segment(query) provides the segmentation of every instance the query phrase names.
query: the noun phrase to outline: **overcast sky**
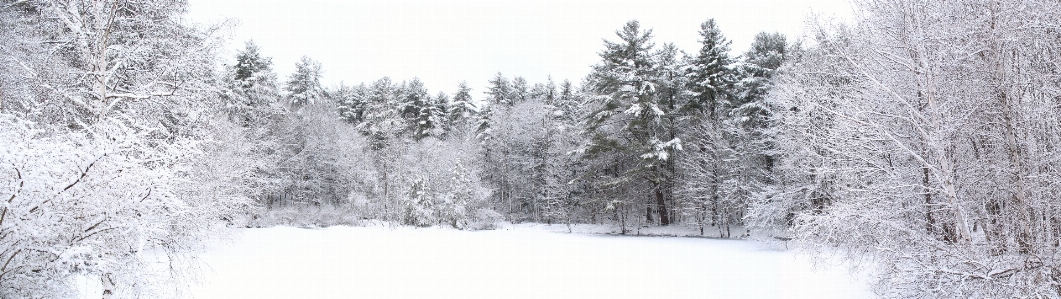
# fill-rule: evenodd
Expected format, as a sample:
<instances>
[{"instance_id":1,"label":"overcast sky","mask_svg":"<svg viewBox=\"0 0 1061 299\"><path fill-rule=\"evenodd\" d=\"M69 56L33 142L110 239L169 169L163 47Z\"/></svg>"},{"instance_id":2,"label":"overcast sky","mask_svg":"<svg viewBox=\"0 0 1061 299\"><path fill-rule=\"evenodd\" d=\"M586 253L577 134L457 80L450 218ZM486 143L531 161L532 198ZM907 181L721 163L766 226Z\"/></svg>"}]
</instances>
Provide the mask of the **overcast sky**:
<instances>
[{"instance_id":1,"label":"overcast sky","mask_svg":"<svg viewBox=\"0 0 1061 299\"><path fill-rule=\"evenodd\" d=\"M806 15L811 12L845 19L851 12L846 0L790 1L777 0L723 1L636 1L614 2L578 1L273 1L191 0L190 11L192 19L199 22L216 22L226 18L239 20L230 33L227 58L234 61L234 53L250 38L256 42L265 56L272 57L275 69L282 79L289 75L300 56L307 55L323 64L323 83L328 87L343 82L354 85L387 76L398 82L418 76L432 93L442 91L453 94L459 81L466 80L474 90L473 96L480 99L488 80L499 71L508 77L522 76L531 83L544 82L549 74L557 82L568 79L577 84L599 60L598 54L603 48L602 39L616 40L615 32L629 20L639 20L643 28L652 28L657 46L670 41L691 54L698 50L698 24L713 17L732 45L734 55L745 52L756 32L780 32L792 38L802 34Z\"/></svg>"}]
</instances>

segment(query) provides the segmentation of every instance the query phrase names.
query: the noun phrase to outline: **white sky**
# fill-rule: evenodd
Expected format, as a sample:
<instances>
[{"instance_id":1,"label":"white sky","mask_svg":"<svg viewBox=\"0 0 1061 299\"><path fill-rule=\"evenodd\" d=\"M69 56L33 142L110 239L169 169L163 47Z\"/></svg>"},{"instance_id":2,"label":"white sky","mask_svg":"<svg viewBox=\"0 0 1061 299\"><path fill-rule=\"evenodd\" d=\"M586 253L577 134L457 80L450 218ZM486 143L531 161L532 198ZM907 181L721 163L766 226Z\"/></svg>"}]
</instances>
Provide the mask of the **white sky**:
<instances>
[{"instance_id":1,"label":"white sky","mask_svg":"<svg viewBox=\"0 0 1061 299\"><path fill-rule=\"evenodd\" d=\"M300 56L307 55L323 64L323 83L328 87L343 82L354 85L387 76L398 82L418 76L432 93L443 91L452 95L460 81L467 80L475 98L481 98L488 80L499 71L507 77L522 76L532 84L545 81L549 75L558 83L567 78L577 84L599 60L598 54L603 48L602 39L616 40L615 32L629 20L639 20L643 28L653 28L657 47L669 41L689 53L697 52L699 23L714 17L726 37L731 40L734 56L747 50L755 34L762 31L781 32L792 40L801 34L806 14L811 12L844 18L852 14L846 0L788 1L781 0L633 1L615 2L581 1L283 1L190 0L191 20L208 24L227 18L239 20L239 25L231 31L226 58L234 62L234 54L250 38L260 46L263 55L273 58L274 67L281 79L287 78Z\"/></svg>"}]
</instances>

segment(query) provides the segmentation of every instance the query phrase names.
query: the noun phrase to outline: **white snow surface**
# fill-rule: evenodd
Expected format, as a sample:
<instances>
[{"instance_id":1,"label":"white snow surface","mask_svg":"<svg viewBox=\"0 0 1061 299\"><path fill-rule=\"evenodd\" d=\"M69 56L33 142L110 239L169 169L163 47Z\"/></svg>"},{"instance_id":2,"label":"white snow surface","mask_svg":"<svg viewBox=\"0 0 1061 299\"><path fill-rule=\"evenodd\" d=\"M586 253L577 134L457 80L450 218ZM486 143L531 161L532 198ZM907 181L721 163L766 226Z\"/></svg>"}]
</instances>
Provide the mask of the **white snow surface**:
<instances>
[{"instance_id":1,"label":"white snow surface","mask_svg":"<svg viewBox=\"0 0 1061 299\"><path fill-rule=\"evenodd\" d=\"M584 233L595 229L576 229L576 234L568 234L564 225L508 225L501 229L490 231L462 231L441 228L381 227L335 227L320 229L281 227L243 230L235 240L216 246L204 255L203 284L191 288L192 295L199 299L220 298L817 298L873 298L868 286L846 267L815 265L805 256L761 242L682 237L639 237Z\"/></svg>"}]
</instances>

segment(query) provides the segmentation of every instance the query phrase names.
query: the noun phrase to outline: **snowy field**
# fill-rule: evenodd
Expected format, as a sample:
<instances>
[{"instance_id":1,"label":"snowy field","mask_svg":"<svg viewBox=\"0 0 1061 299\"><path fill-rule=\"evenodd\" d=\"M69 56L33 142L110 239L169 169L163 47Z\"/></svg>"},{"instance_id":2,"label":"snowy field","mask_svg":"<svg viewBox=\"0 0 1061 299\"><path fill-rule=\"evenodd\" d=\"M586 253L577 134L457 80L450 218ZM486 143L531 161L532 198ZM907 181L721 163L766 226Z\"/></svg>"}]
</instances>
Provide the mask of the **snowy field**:
<instances>
[{"instance_id":1,"label":"snowy field","mask_svg":"<svg viewBox=\"0 0 1061 299\"><path fill-rule=\"evenodd\" d=\"M490 231L473 232L434 228L335 227L324 229L305 229L286 227L246 229L230 244L217 246L202 258L210 266L205 269L204 284L193 288L192 293L199 299L227 298L818 298L872 298L864 282L854 279L845 267L815 267L803 256L756 242L699 238L639 237L560 233L562 226L533 225Z\"/></svg>"}]
</instances>

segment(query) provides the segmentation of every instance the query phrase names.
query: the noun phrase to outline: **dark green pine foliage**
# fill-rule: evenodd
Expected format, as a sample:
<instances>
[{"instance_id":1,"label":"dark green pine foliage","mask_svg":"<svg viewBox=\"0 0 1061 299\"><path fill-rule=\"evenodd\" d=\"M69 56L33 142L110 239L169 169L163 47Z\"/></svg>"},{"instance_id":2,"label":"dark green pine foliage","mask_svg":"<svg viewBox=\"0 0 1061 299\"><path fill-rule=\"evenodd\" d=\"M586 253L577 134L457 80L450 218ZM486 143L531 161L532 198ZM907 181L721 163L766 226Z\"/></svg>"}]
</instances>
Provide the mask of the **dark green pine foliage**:
<instances>
[{"instance_id":1,"label":"dark green pine foliage","mask_svg":"<svg viewBox=\"0 0 1061 299\"><path fill-rule=\"evenodd\" d=\"M682 104L687 102L686 98L683 94L687 85L684 70L686 66L680 55L684 54L672 43L666 43L656 54L657 73L656 81L658 82L657 91L660 105L667 111L679 111ZM667 118L673 121L682 115L676 113L670 113Z\"/></svg>"},{"instance_id":2,"label":"dark green pine foliage","mask_svg":"<svg viewBox=\"0 0 1061 299\"><path fill-rule=\"evenodd\" d=\"M406 121L407 126L406 130L411 137L415 140L419 140L431 136L438 137L442 136L444 121L446 117L444 113L444 105L439 105L434 97L430 96L426 88L419 79L414 78L402 88L401 102L399 110L401 115Z\"/></svg>"},{"instance_id":3,"label":"dark green pine foliage","mask_svg":"<svg viewBox=\"0 0 1061 299\"><path fill-rule=\"evenodd\" d=\"M359 124L365 120L369 102L368 93L368 88L363 84L354 87L342 85L334 92L333 96L336 101L340 118L355 125Z\"/></svg>"},{"instance_id":4,"label":"dark green pine foliage","mask_svg":"<svg viewBox=\"0 0 1061 299\"><path fill-rule=\"evenodd\" d=\"M617 42L605 41L605 50L600 53L602 61L594 67L587 81L590 92L595 95L599 105L586 122L590 141L582 148L587 158L594 161L591 171L600 188L608 191L599 193L610 199L605 208L614 211L625 232L631 212L642 207L648 209L654 204L659 212L661 226L670 223L662 189L669 178L664 164L674 152L681 149L680 139L670 139L671 124L665 120L669 112L665 106L661 106L658 89L658 68L652 51L653 47L651 30L642 31L637 21L630 21L616 34L621 39ZM629 200L641 197L648 192L656 199L638 202Z\"/></svg>"},{"instance_id":5,"label":"dark green pine foliage","mask_svg":"<svg viewBox=\"0 0 1061 299\"><path fill-rule=\"evenodd\" d=\"M530 88L526 79L518 76L513 79L511 87L511 94L509 97L513 104L517 104L522 103L526 101L531 97Z\"/></svg>"},{"instance_id":6,"label":"dark green pine foliage","mask_svg":"<svg viewBox=\"0 0 1061 299\"><path fill-rule=\"evenodd\" d=\"M286 98L291 108L297 110L306 105L323 101L327 96L322 87L320 81L321 73L321 64L307 56L303 56L300 61L296 63L296 70L289 78L285 87L287 93Z\"/></svg>"},{"instance_id":7,"label":"dark green pine foliage","mask_svg":"<svg viewBox=\"0 0 1061 299\"><path fill-rule=\"evenodd\" d=\"M760 196L774 184L773 173L776 150L771 108L766 98L773 84L773 78L785 60L787 51L787 44L784 36L778 33L764 33L757 34L751 48L744 55L744 60L738 69L741 80L736 87L735 107L731 112L734 128L733 160L734 164L730 171L733 175L732 183L743 188L730 193L745 197Z\"/></svg>"},{"instance_id":8,"label":"dark green pine foliage","mask_svg":"<svg viewBox=\"0 0 1061 299\"><path fill-rule=\"evenodd\" d=\"M511 84L507 78L505 78L500 72L495 75L495 77L489 81L489 85L486 92L488 102L493 105L504 106L511 106L516 103L512 97L513 93L513 89Z\"/></svg>"},{"instance_id":9,"label":"dark green pine foliage","mask_svg":"<svg viewBox=\"0 0 1061 299\"><path fill-rule=\"evenodd\" d=\"M448 114L449 120L452 125L456 127L460 127L465 123L473 119L473 118L478 112L478 108L473 101L471 94L472 89L468 86L466 82L462 81L458 86L458 89L449 103Z\"/></svg>"},{"instance_id":10,"label":"dark green pine foliage","mask_svg":"<svg viewBox=\"0 0 1061 299\"><path fill-rule=\"evenodd\" d=\"M700 35L701 47L696 56L692 58L685 74L688 79L688 89L693 95L686 104L684 108L688 110L703 112L711 119L716 120L721 116L722 110L727 109L730 105L731 92L736 81L731 68L734 61L728 56L730 41L726 40L713 19L710 19L701 24Z\"/></svg>"},{"instance_id":11,"label":"dark green pine foliage","mask_svg":"<svg viewBox=\"0 0 1061 299\"><path fill-rule=\"evenodd\" d=\"M666 131L664 140L674 140L679 139L680 129L685 128L685 116L680 108L687 98L685 90L686 84L684 73L685 63L680 55L685 55L672 43L666 43L655 54L656 68L657 95L659 106L668 113L659 119ZM668 206L673 206L675 198L675 186L676 162L681 156L680 154L665 160L660 160L661 174L667 178L661 187L664 200ZM668 215L672 220L674 215ZM656 211L657 214L665 211ZM647 213L649 217L653 213Z\"/></svg>"},{"instance_id":12,"label":"dark green pine foliage","mask_svg":"<svg viewBox=\"0 0 1061 299\"><path fill-rule=\"evenodd\" d=\"M740 132L735 128L731 113L735 107L735 86L737 82L734 67L735 61L728 56L730 42L726 40L713 19L709 19L701 24L700 33L701 48L696 55L688 60L685 74L688 97L682 108L687 116L683 123L688 129L682 131L686 147L686 151L680 160L682 204L686 215L696 222L703 234L705 226L718 226L721 232L719 237L728 237L730 225L741 224L749 192L737 185L744 173L744 164L735 153L741 147Z\"/></svg>"},{"instance_id":13,"label":"dark green pine foliage","mask_svg":"<svg viewBox=\"0 0 1061 299\"><path fill-rule=\"evenodd\" d=\"M740 91L736 98L736 110L734 114L741 117L739 123L745 128L765 128L770 117L770 111L764 101L767 94L772 84L772 79L785 60L787 51L787 44L785 36L779 33L771 33L761 32L755 36L752 46L744 55L744 60L739 69L741 80L737 89Z\"/></svg>"},{"instance_id":14,"label":"dark green pine foliage","mask_svg":"<svg viewBox=\"0 0 1061 299\"><path fill-rule=\"evenodd\" d=\"M370 138L372 149L377 150L382 150L397 142L405 128L404 121L397 108L400 103L401 95L399 86L393 83L390 78L384 77L374 82L365 90L364 107L360 122L356 122L358 131Z\"/></svg>"},{"instance_id":15,"label":"dark green pine foliage","mask_svg":"<svg viewBox=\"0 0 1061 299\"><path fill-rule=\"evenodd\" d=\"M237 123L246 126L258 126L281 113L279 107L275 105L281 99L276 75L272 68L271 58L261 56L258 46L252 41L246 41L245 49L237 53L236 62L230 69L230 75L229 88L224 95L226 102L226 108Z\"/></svg>"},{"instance_id":16,"label":"dark green pine foliage","mask_svg":"<svg viewBox=\"0 0 1061 299\"><path fill-rule=\"evenodd\" d=\"M245 44L245 49L239 52L236 57L237 61L235 68L235 79L242 82L247 82L253 78L260 77L260 75L267 72L271 72L272 63L271 58L261 56L259 52L259 48L252 40L248 40Z\"/></svg>"},{"instance_id":17,"label":"dark green pine foliage","mask_svg":"<svg viewBox=\"0 0 1061 299\"><path fill-rule=\"evenodd\" d=\"M546 84L538 83L531 88L530 95L531 98L539 99L543 100L546 104L553 105L556 101L556 84L549 75Z\"/></svg>"},{"instance_id":18,"label":"dark green pine foliage","mask_svg":"<svg viewBox=\"0 0 1061 299\"><path fill-rule=\"evenodd\" d=\"M583 114L581 102L576 97L576 91L572 83L568 80L564 80L558 87L554 100L549 104L554 106L564 113L563 116L573 120L577 117L579 117Z\"/></svg>"},{"instance_id":19,"label":"dark green pine foliage","mask_svg":"<svg viewBox=\"0 0 1061 299\"><path fill-rule=\"evenodd\" d=\"M487 97L486 99L487 103L480 109L476 126L477 138L485 142L491 138L491 119L496 110L513 106L515 103L512 98L512 87L510 81L499 72L488 82L489 84L485 93Z\"/></svg>"},{"instance_id":20,"label":"dark green pine foliage","mask_svg":"<svg viewBox=\"0 0 1061 299\"><path fill-rule=\"evenodd\" d=\"M452 128L449 121L450 117L449 118L450 109L449 105L451 100L449 96L443 92L439 92L434 99L432 103L434 107L431 111L432 113L430 119L433 124L433 136L440 137L444 137L448 131Z\"/></svg>"}]
</instances>

